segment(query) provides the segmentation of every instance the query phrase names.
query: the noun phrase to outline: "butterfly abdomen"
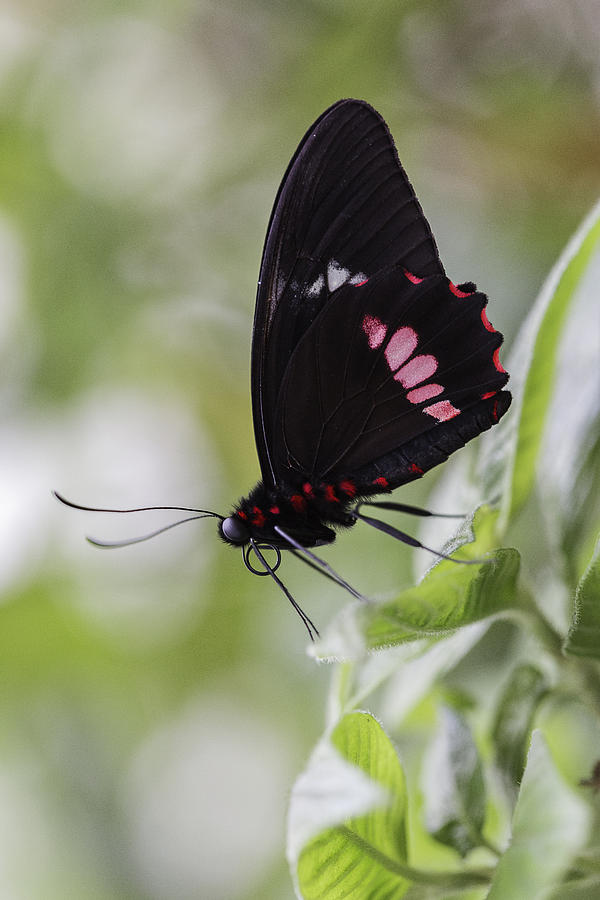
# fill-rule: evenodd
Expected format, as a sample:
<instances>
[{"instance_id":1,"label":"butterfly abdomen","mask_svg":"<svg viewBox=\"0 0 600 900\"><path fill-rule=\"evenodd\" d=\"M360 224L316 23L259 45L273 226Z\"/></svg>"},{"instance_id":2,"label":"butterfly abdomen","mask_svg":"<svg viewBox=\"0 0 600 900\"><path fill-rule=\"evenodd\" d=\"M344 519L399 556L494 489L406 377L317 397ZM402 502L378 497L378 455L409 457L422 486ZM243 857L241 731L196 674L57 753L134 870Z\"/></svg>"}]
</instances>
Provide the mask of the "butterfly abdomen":
<instances>
[{"instance_id":1,"label":"butterfly abdomen","mask_svg":"<svg viewBox=\"0 0 600 900\"><path fill-rule=\"evenodd\" d=\"M349 527L355 524L355 519L349 512L359 499L390 491L389 483L385 477L376 475L367 483L357 483L355 479L344 477L328 481L305 477L281 486L274 490L259 482L247 497L239 501L232 515L243 522L252 536L257 540L281 543L275 530L276 525L290 533L306 546L324 542L331 543L335 538L335 532L328 526Z\"/></svg>"}]
</instances>

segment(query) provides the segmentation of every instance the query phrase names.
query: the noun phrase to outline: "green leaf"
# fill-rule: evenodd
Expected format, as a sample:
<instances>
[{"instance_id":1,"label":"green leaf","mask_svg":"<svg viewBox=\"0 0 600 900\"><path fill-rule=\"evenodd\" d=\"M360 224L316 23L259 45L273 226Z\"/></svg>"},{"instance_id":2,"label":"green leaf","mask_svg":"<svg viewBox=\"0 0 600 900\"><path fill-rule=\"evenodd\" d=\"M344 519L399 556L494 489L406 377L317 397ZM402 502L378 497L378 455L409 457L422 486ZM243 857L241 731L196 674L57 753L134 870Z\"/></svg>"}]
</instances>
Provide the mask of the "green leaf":
<instances>
[{"instance_id":1,"label":"green leaf","mask_svg":"<svg viewBox=\"0 0 600 900\"><path fill-rule=\"evenodd\" d=\"M598 361L600 357L600 320L598 316L598 284L600 277L600 250L592 258L576 290L560 339L556 362L555 385L544 431L542 447L537 469L537 484L546 518L552 532L559 540L564 537L577 540L577 519L589 500L598 499L598 485L590 498L595 473L600 474L599 458L594 446L599 439L600 399L600 383L598 375ZM599 507L596 503L596 514L591 517L596 524ZM585 537L585 527L580 537Z\"/></svg>"},{"instance_id":2,"label":"green leaf","mask_svg":"<svg viewBox=\"0 0 600 900\"><path fill-rule=\"evenodd\" d=\"M596 877L586 877L561 886L556 892L551 895L551 900L594 900L600 896L600 878Z\"/></svg>"},{"instance_id":3,"label":"green leaf","mask_svg":"<svg viewBox=\"0 0 600 900\"><path fill-rule=\"evenodd\" d=\"M481 468L488 496L502 496L501 532L524 504L531 491L544 428L554 388L560 339L577 288L598 248L600 240L600 203L585 220L565 249L549 276L534 306L523 327L515 349L506 366L512 377L510 384L514 397L512 408L490 435L482 440Z\"/></svg>"},{"instance_id":4,"label":"green leaf","mask_svg":"<svg viewBox=\"0 0 600 900\"><path fill-rule=\"evenodd\" d=\"M516 584L520 562L519 553L513 549L497 549L483 564L462 565L452 561L443 560L432 568L418 585L403 591L395 600L354 604L345 608L311 651L317 658L360 658L366 650L378 649L417 640L427 636L442 637L461 627L516 607ZM473 524L479 540L462 548L461 557L476 558L487 550L486 543L493 527L494 513L488 508L483 508L476 513ZM482 548L479 538L479 524L483 531Z\"/></svg>"},{"instance_id":5,"label":"green leaf","mask_svg":"<svg viewBox=\"0 0 600 900\"><path fill-rule=\"evenodd\" d=\"M531 664L522 664L514 670L504 689L498 704L492 735L495 745L495 753L496 763L509 786L516 791L522 778L534 715L540 700L547 694L548 686L545 676Z\"/></svg>"},{"instance_id":6,"label":"green leaf","mask_svg":"<svg viewBox=\"0 0 600 900\"><path fill-rule=\"evenodd\" d=\"M396 646L375 654L369 654L358 666L348 662L337 666L332 679L327 711L328 721L332 723L338 720L344 713L360 707L372 693L384 685L381 703L381 713L385 721L395 727L401 722L429 691L434 683L462 660L486 632L492 620L469 625L442 639L426 639Z\"/></svg>"},{"instance_id":7,"label":"green leaf","mask_svg":"<svg viewBox=\"0 0 600 900\"><path fill-rule=\"evenodd\" d=\"M453 710L443 707L440 712L440 724L425 761L423 776L426 828L436 840L455 849L464 857L473 849L483 843L481 835L485 819L485 788L482 769L477 749L465 719Z\"/></svg>"},{"instance_id":8,"label":"green leaf","mask_svg":"<svg viewBox=\"0 0 600 900\"><path fill-rule=\"evenodd\" d=\"M590 819L588 807L564 783L555 766L541 732L535 730L533 734L525 771L513 817L511 843L500 859L493 878L488 900L514 900L518 898L541 900L548 897L557 886L586 840Z\"/></svg>"},{"instance_id":9,"label":"green leaf","mask_svg":"<svg viewBox=\"0 0 600 900\"><path fill-rule=\"evenodd\" d=\"M382 898L401 898L411 882L406 878L406 790L404 774L395 749L377 721L368 713L356 712L345 716L332 731L329 739L320 743L305 772L294 787L290 809L288 835L288 857L298 892L306 900L328 899L361 900L367 896Z\"/></svg>"},{"instance_id":10,"label":"green leaf","mask_svg":"<svg viewBox=\"0 0 600 900\"><path fill-rule=\"evenodd\" d=\"M572 655L600 659L600 535L592 559L577 587L575 597L572 621L564 646L564 651Z\"/></svg>"}]
</instances>

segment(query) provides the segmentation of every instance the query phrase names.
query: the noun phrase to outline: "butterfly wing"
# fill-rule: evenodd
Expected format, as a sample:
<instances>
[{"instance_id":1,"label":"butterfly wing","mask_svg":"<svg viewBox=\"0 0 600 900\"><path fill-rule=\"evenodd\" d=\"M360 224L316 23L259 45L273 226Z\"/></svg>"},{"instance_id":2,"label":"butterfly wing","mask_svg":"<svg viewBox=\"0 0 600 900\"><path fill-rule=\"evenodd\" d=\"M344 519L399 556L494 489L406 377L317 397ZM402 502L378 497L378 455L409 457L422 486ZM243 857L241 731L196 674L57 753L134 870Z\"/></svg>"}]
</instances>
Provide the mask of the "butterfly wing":
<instances>
[{"instance_id":1,"label":"butterfly wing","mask_svg":"<svg viewBox=\"0 0 600 900\"><path fill-rule=\"evenodd\" d=\"M497 357L502 335L493 329L485 313L487 298L471 285L467 291L457 287L439 274L421 280L399 268L382 271L361 285L344 284L334 294L299 342L286 369L275 414L274 457L285 467L321 480L339 481L348 476L362 486L383 474L390 488L406 482L445 459L448 454L490 426L507 410L511 396L502 389L508 379Z\"/></svg>"},{"instance_id":2,"label":"butterfly wing","mask_svg":"<svg viewBox=\"0 0 600 900\"><path fill-rule=\"evenodd\" d=\"M327 309L342 286L356 286L376 273L398 264L422 276L444 275L433 235L399 160L389 130L380 115L365 102L344 99L326 110L304 136L285 174L272 211L261 264L252 342L252 400L256 441L264 483L275 485L288 465L276 434L280 389L291 357L319 315Z\"/></svg>"}]
</instances>

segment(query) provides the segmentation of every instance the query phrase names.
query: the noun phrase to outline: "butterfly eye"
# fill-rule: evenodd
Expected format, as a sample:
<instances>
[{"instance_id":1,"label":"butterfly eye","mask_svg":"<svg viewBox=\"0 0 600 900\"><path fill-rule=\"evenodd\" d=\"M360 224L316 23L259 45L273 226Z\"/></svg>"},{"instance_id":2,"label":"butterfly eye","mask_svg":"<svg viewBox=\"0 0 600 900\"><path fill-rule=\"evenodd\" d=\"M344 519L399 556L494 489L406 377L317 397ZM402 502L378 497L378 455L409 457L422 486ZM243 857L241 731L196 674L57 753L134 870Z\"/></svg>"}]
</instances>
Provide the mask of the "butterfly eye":
<instances>
[{"instance_id":1,"label":"butterfly eye","mask_svg":"<svg viewBox=\"0 0 600 900\"><path fill-rule=\"evenodd\" d=\"M219 526L223 537L227 542L236 545L243 545L247 544L250 538L249 532L245 524L236 517L230 516L222 521Z\"/></svg>"}]
</instances>

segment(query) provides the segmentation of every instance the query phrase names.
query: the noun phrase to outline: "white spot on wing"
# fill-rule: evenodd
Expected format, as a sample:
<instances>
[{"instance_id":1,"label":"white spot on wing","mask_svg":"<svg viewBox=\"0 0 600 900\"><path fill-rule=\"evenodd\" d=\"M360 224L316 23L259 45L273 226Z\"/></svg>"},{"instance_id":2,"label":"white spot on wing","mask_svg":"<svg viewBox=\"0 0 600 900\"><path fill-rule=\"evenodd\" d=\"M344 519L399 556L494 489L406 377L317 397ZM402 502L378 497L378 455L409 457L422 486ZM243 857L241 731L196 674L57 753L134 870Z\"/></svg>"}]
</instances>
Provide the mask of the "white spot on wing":
<instances>
[{"instance_id":1,"label":"white spot on wing","mask_svg":"<svg viewBox=\"0 0 600 900\"><path fill-rule=\"evenodd\" d=\"M307 288L306 293L307 297L317 297L321 292L325 284L325 280L323 274L320 274L314 282Z\"/></svg>"},{"instance_id":2,"label":"white spot on wing","mask_svg":"<svg viewBox=\"0 0 600 900\"><path fill-rule=\"evenodd\" d=\"M327 272L327 280L328 288L331 293L348 281L350 274L349 270L341 266L336 260L331 260L328 265Z\"/></svg>"}]
</instances>

